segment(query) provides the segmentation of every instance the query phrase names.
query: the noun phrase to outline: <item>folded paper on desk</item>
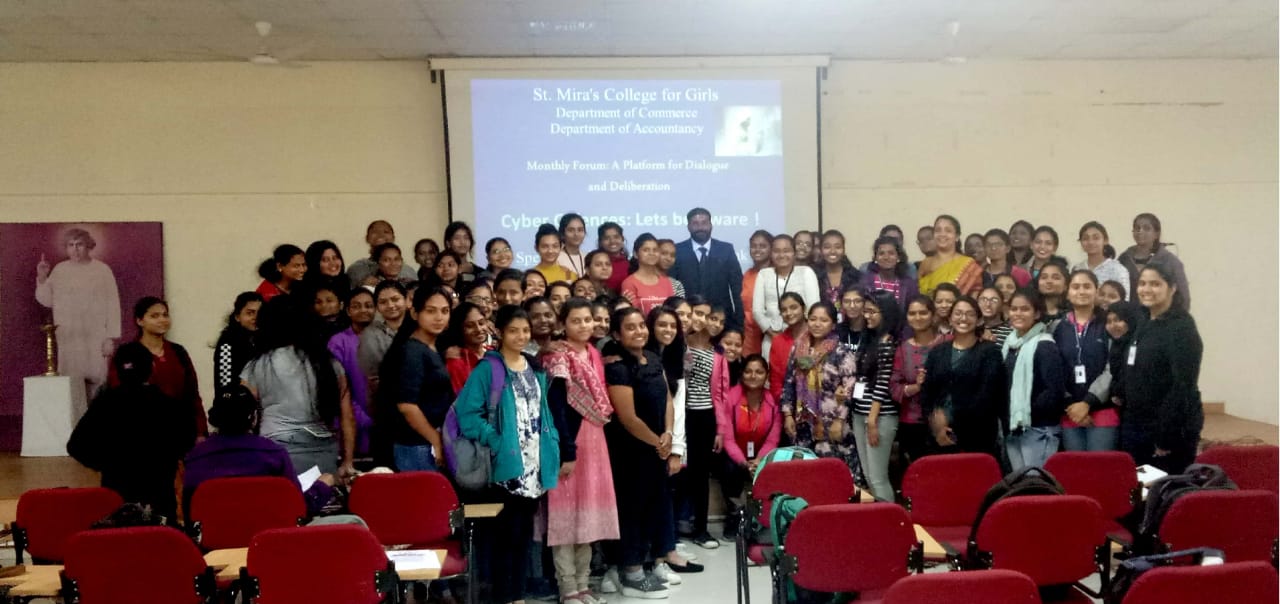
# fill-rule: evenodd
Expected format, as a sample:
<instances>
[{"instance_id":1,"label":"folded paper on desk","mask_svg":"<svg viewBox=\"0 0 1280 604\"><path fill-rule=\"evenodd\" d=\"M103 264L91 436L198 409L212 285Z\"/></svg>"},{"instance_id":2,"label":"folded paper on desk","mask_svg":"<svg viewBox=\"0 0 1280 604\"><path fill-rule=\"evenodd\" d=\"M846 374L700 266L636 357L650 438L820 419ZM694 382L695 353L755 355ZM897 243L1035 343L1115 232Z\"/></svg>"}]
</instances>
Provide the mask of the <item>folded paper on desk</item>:
<instances>
[{"instance_id":1,"label":"folded paper on desk","mask_svg":"<svg viewBox=\"0 0 1280 604\"><path fill-rule=\"evenodd\" d=\"M425 549L423 550L402 550L386 552L388 559L394 562L397 571L402 571L432 569L440 569L439 560L434 550Z\"/></svg>"},{"instance_id":2,"label":"folded paper on desk","mask_svg":"<svg viewBox=\"0 0 1280 604\"><path fill-rule=\"evenodd\" d=\"M318 467L313 465L311 468L300 474L297 477L303 492L308 491L320 477L321 473Z\"/></svg>"},{"instance_id":3,"label":"folded paper on desk","mask_svg":"<svg viewBox=\"0 0 1280 604\"><path fill-rule=\"evenodd\" d=\"M1143 500L1147 499L1149 485L1159 479L1166 477L1168 474L1162 470L1154 466L1145 464L1137 467L1137 476L1139 483L1143 485L1142 496Z\"/></svg>"}]
</instances>

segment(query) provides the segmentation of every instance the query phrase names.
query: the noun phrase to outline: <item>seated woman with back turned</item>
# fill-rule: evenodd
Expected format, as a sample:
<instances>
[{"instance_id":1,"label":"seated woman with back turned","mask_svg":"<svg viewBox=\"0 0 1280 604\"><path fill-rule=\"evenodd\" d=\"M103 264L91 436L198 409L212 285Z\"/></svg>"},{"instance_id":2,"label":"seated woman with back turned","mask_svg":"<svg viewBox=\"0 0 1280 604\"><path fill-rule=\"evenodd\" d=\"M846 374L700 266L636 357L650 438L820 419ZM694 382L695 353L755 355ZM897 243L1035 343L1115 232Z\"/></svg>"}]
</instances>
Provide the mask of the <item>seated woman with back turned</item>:
<instances>
[{"instance_id":1,"label":"seated woman with back turned","mask_svg":"<svg viewBox=\"0 0 1280 604\"><path fill-rule=\"evenodd\" d=\"M258 403L251 392L242 385L233 385L218 395L209 414L209 421L218 431L189 451L185 459L183 481L183 510L190 510L191 500L198 486L204 482L216 478L258 476L278 476L286 478L301 488L288 452L281 445L269 439L254 434L259 418ZM324 474L304 493L309 514L316 514L332 497L333 475Z\"/></svg>"}]
</instances>

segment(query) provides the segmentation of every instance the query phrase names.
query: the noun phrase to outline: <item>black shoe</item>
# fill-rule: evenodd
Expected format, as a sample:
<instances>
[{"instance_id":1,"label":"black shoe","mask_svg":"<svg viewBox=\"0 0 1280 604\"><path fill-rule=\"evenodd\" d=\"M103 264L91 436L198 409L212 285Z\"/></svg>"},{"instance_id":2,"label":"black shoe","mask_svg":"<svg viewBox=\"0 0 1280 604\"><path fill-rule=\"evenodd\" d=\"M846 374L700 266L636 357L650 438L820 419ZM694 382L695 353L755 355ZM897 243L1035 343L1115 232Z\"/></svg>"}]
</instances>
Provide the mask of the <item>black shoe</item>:
<instances>
[{"instance_id":1,"label":"black shoe","mask_svg":"<svg viewBox=\"0 0 1280 604\"><path fill-rule=\"evenodd\" d=\"M719 547L719 541L712 537L709 533L704 531L702 534L697 536L692 539L693 543L704 549L715 549Z\"/></svg>"},{"instance_id":2,"label":"black shoe","mask_svg":"<svg viewBox=\"0 0 1280 604\"><path fill-rule=\"evenodd\" d=\"M685 565L678 565L668 562L667 564L672 571L683 574L694 573L699 573L704 571L705 566L692 562L686 561Z\"/></svg>"}]
</instances>

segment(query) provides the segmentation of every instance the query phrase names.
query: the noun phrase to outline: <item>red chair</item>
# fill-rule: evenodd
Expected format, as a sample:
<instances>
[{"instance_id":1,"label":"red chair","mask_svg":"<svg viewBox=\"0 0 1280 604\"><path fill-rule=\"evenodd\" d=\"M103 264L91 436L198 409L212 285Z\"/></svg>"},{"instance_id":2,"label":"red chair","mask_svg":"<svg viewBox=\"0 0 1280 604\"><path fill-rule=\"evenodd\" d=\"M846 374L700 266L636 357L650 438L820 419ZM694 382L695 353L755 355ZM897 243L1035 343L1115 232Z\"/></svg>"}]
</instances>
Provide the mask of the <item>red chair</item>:
<instances>
[{"instance_id":1,"label":"red chair","mask_svg":"<svg viewBox=\"0 0 1280 604\"><path fill-rule=\"evenodd\" d=\"M240 581L250 602L261 604L372 604L394 600L398 582L394 568L375 536L365 528L354 525L328 525L266 530L255 536L248 549L247 567L242 569Z\"/></svg>"},{"instance_id":2,"label":"red chair","mask_svg":"<svg viewBox=\"0 0 1280 604\"><path fill-rule=\"evenodd\" d=\"M749 518L754 518L757 526L764 530L770 527L769 515L772 495L780 493L797 496L806 500L809 506L856 502L857 491L849 468L842 460L834 458L820 458L774 462L763 467L748 492L746 504L739 509L740 518L738 535L735 541L735 550L740 602L749 602L748 561L764 565L764 551L773 544L756 543L748 539Z\"/></svg>"},{"instance_id":3,"label":"red chair","mask_svg":"<svg viewBox=\"0 0 1280 604\"><path fill-rule=\"evenodd\" d=\"M29 553L32 559L46 562L59 563L64 560L64 549L69 538L76 533L90 528L92 524L106 517L123 505L123 499L111 489L95 487L91 488L69 488L37 489L23 493L18 502L13 529L14 544L17 563L22 563L24 550Z\"/></svg>"},{"instance_id":4,"label":"red chair","mask_svg":"<svg viewBox=\"0 0 1280 604\"><path fill-rule=\"evenodd\" d=\"M1267 445L1268 446L1223 446L1207 449L1197 457L1196 463L1217 465L1223 468L1227 475L1242 490L1266 490L1280 494L1280 447Z\"/></svg>"},{"instance_id":5,"label":"red chair","mask_svg":"<svg viewBox=\"0 0 1280 604\"><path fill-rule=\"evenodd\" d=\"M254 535L264 530L299 526L306 514L305 502L298 486L284 477L234 477L213 479L201 483L192 497L189 517L192 521L191 529L193 538L206 550L247 547Z\"/></svg>"},{"instance_id":6,"label":"red chair","mask_svg":"<svg viewBox=\"0 0 1280 604\"><path fill-rule=\"evenodd\" d=\"M917 541L911 520L904 509L892 503L844 504L808 506L798 514L788 529L782 555L773 561L775 602L784 602L783 580L789 576L797 587L818 592L855 592L863 600L877 599L897 580L908 577L910 570L923 571L922 545Z\"/></svg>"},{"instance_id":7,"label":"red chair","mask_svg":"<svg viewBox=\"0 0 1280 604\"><path fill-rule=\"evenodd\" d=\"M1241 562L1210 566L1185 566L1156 568L1145 572L1135 580L1123 599L1123 604L1209 604L1232 603L1267 603L1280 601L1280 582L1275 569L1262 562Z\"/></svg>"},{"instance_id":8,"label":"red chair","mask_svg":"<svg viewBox=\"0 0 1280 604\"><path fill-rule=\"evenodd\" d=\"M913 575L895 582L886 593L883 604L971 604L976 602L998 604L1039 604L1041 600L1037 586L1025 575L1015 571L991 569L986 570Z\"/></svg>"},{"instance_id":9,"label":"red chair","mask_svg":"<svg viewBox=\"0 0 1280 604\"><path fill-rule=\"evenodd\" d=\"M989 489L1003 478L998 462L991 455L972 453L928 456L915 461L908 467L903 480L903 492L906 507L914 523L922 526L947 550L955 566L964 557L972 528L982 503Z\"/></svg>"},{"instance_id":10,"label":"red chair","mask_svg":"<svg viewBox=\"0 0 1280 604\"><path fill-rule=\"evenodd\" d=\"M1026 574L1038 587L1063 586L1065 601L1090 601L1072 585L1096 572L1101 573L1103 592L1107 589L1110 552L1107 546L1101 507L1092 499L1077 495L1037 495L1002 499L989 508L983 518L969 553L970 561L988 568L1013 570Z\"/></svg>"},{"instance_id":11,"label":"red chair","mask_svg":"<svg viewBox=\"0 0 1280 604\"><path fill-rule=\"evenodd\" d=\"M1222 550L1228 562L1259 561L1275 563L1275 549L1280 529L1280 505L1276 494L1262 490L1245 491L1212 490L1189 493L1179 498L1170 506L1157 532L1158 542L1173 551L1198 547L1210 547Z\"/></svg>"},{"instance_id":12,"label":"red chair","mask_svg":"<svg viewBox=\"0 0 1280 604\"><path fill-rule=\"evenodd\" d=\"M1133 458L1125 452L1061 452L1053 454L1044 465L1044 469L1055 477L1064 488L1067 494L1087 496L1101 505L1107 536L1127 547L1133 543L1133 534L1118 521L1129 515L1137 503L1141 500L1142 486L1138 481Z\"/></svg>"},{"instance_id":13,"label":"red chair","mask_svg":"<svg viewBox=\"0 0 1280 604\"><path fill-rule=\"evenodd\" d=\"M62 595L67 604L75 604L83 600L93 604L189 604L211 602L216 593L213 570L207 566L198 548L178 529L167 527L132 527L126 528L83 531L71 537L66 546L64 571L62 577Z\"/></svg>"},{"instance_id":14,"label":"red chair","mask_svg":"<svg viewBox=\"0 0 1280 604\"><path fill-rule=\"evenodd\" d=\"M445 476L437 472L416 471L393 474L367 474L358 478L352 486L348 502L350 511L364 520L379 542L386 546L407 544L416 549L442 549L448 551L441 570L441 578L450 578L464 574L468 575L468 591L472 590L476 581L471 570L474 566L471 556L470 531L467 531L468 542L464 552L463 544L458 538L464 528L463 509L451 484Z\"/></svg>"}]
</instances>

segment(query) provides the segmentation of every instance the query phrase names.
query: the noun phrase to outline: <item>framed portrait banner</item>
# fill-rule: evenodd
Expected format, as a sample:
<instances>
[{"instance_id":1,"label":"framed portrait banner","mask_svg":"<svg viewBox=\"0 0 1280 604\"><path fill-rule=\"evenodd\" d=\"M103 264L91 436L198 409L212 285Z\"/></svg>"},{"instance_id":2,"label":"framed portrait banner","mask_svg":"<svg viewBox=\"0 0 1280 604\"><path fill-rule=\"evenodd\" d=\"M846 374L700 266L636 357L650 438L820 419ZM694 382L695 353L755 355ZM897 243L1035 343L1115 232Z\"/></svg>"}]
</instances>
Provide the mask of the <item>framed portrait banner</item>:
<instances>
[{"instance_id":1,"label":"framed portrait banner","mask_svg":"<svg viewBox=\"0 0 1280 604\"><path fill-rule=\"evenodd\" d=\"M94 222L86 223L0 223L0 321L0 450L15 451L20 446L23 405L23 378L43 374L46 368L45 339L42 325L56 324L58 374L84 380L88 400L105 383L109 362L116 346L137 337L132 305L145 295L164 297L163 258L163 230L161 222Z\"/></svg>"}]
</instances>

